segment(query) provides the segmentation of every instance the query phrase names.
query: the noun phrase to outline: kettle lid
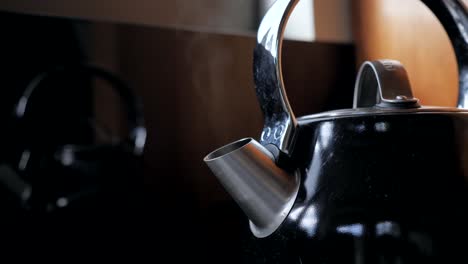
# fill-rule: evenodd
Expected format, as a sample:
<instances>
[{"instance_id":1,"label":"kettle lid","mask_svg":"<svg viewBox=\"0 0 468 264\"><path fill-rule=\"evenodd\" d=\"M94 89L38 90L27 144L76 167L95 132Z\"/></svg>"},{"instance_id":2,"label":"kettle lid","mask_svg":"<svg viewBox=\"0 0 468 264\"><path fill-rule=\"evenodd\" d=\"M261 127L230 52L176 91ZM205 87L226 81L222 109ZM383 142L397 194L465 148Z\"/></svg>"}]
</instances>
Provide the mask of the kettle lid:
<instances>
[{"instance_id":1,"label":"kettle lid","mask_svg":"<svg viewBox=\"0 0 468 264\"><path fill-rule=\"evenodd\" d=\"M270 8L263 18L257 32L257 42L254 52L254 79L257 98L264 116L264 126L260 138L260 143L273 149L281 155L290 156L298 129L299 122L305 118L309 120L310 116L296 119L288 100L284 86L281 63L282 44L285 30L288 20L299 0L277 0ZM357 96L354 107L351 109L327 112L311 116L315 118L334 118L346 116L409 113L440 113L461 114L465 115L467 111L454 108L422 107L412 95L407 78L397 74L407 74L397 63L388 63L388 61L379 62L371 62L363 64L362 74L358 79L363 81L361 86L357 81L357 86L365 89L357 90ZM460 0L420 0L428 6L439 19L448 34L455 52L459 68L459 92L458 107L468 109L468 7ZM396 73L387 74L392 80L385 81L385 85L376 88L375 84L387 78L383 76L377 77L376 69L382 67L390 68L397 65ZM371 88L365 88L372 83Z\"/></svg>"},{"instance_id":2,"label":"kettle lid","mask_svg":"<svg viewBox=\"0 0 468 264\"><path fill-rule=\"evenodd\" d=\"M320 113L299 118L298 120L322 119L385 114L385 115L394 114L427 113L441 113L445 114L454 113L458 114L461 113L468 114L468 110L459 108L449 107L441 107L423 106L419 103L419 99L415 98L412 92L409 78L407 72L404 67L399 61L386 59L382 60L367 61L363 63L358 73L355 86L353 108L349 109L337 110Z\"/></svg>"}]
</instances>

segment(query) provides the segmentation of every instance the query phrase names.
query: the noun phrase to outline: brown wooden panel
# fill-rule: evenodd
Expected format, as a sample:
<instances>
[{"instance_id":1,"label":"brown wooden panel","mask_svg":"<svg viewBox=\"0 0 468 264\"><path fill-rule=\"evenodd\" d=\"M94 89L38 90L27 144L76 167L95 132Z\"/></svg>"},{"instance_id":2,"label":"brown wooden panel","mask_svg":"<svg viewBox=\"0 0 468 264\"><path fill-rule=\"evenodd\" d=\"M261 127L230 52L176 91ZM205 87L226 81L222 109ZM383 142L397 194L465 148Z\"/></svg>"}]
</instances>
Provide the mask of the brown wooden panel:
<instances>
[{"instance_id":1,"label":"brown wooden panel","mask_svg":"<svg viewBox=\"0 0 468 264\"><path fill-rule=\"evenodd\" d=\"M357 52L357 61L359 65L365 60L383 58L388 58L400 60L408 70L415 95L426 105L455 106L457 99L457 91L458 80L457 67L454 53L447 35L438 20L420 0L355 0L353 4L353 26Z\"/></svg>"},{"instance_id":2,"label":"brown wooden panel","mask_svg":"<svg viewBox=\"0 0 468 264\"><path fill-rule=\"evenodd\" d=\"M145 243L150 249L150 257L159 259L166 251L168 255L176 249L195 262L199 259L204 263L219 263L219 258L224 263L241 263L234 257L241 253L241 230L247 231L249 223L203 162L203 157L209 152L231 141L245 137L259 138L263 123L262 114L254 93L253 72L253 52L256 39L252 36L237 36L172 30L149 27L103 23L84 23L78 25L88 60L117 74L134 88L143 101L148 134L144 160L144 171L146 182L145 218L138 219L145 228L144 236L152 239L153 243ZM284 54L283 68L289 99L297 116L351 106L353 85L355 74L354 48L350 45L343 45L287 41L284 45ZM100 82L94 95L97 119L115 132L123 132L122 110L113 91Z\"/></svg>"},{"instance_id":3,"label":"brown wooden panel","mask_svg":"<svg viewBox=\"0 0 468 264\"><path fill-rule=\"evenodd\" d=\"M170 188L178 188L177 193L182 193L198 206L205 207L217 202L229 199L223 189L203 162L203 157L214 149L232 141L245 137L259 137L263 123L263 119L254 91L252 63L255 38L127 26L121 26L119 30L119 43L120 71L124 77L132 83L144 100L146 118L149 130L146 157L147 162L150 166L149 181L163 197ZM351 107L352 103L352 93L354 78L354 49L349 45L338 45L287 41L284 46L284 58L283 67L288 94L297 116L335 108Z\"/></svg>"}]
</instances>

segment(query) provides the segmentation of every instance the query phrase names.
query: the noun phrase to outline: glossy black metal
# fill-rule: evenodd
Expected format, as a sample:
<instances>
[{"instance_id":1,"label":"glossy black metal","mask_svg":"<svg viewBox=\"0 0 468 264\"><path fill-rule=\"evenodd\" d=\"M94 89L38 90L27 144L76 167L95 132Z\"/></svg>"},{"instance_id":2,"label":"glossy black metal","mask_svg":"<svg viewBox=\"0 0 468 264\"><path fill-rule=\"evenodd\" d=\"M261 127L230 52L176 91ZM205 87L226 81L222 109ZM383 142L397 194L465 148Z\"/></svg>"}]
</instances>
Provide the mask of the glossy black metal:
<instances>
[{"instance_id":1,"label":"glossy black metal","mask_svg":"<svg viewBox=\"0 0 468 264\"><path fill-rule=\"evenodd\" d=\"M328 112L296 119L288 102L281 73L281 47L285 25L298 0L277 0L260 24L254 56L254 75L257 97L265 118L265 123L260 142L276 156L276 165L292 176L300 173L300 186L293 206L286 218L274 232L265 237L253 234L249 251L253 253L246 263L298 263L309 264L351 263L362 264L445 263L449 262L468 263L468 256L463 249L468 234L468 110L461 109L467 106L467 35L468 20L465 6L459 0L422 0L442 21L454 46L460 68L460 108L430 108L419 105L417 99L413 98L409 81L403 66L396 61L384 60L364 63L357 78L354 108ZM260 202L250 203L254 210L266 205ZM243 194L241 186L234 184L232 188ZM250 202L250 195L238 195ZM267 182L275 177L265 176ZM261 160L266 157L252 158Z\"/></svg>"},{"instance_id":2,"label":"glossy black metal","mask_svg":"<svg viewBox=\"0 0 468 264\"><path fill-rule=\"evenodd\" d=\"M295 205L280 229L267 239L252 239L251 246L257 248L251 263L446 263L452 261L459 263L468 263L468 256L463 248L468 236L468 147L468 112L450 113L409 113L338 118L319 121L309 118L299 119L296 147L292 153L296 167L300 168L302 176L301 185Z\"/></svg>"},{"instance_id":3,"label":"glossy black metal","mask_svg":"<svg viewBox=\"0 0 468 264\"><path fill-rule=\"evenodd\" d=\"M468 13L466 5L461 0L422 0L432 11L438 18L444 27L452 43L457 59L459 71L459 92L458 107L468 109Z\"/></svg>"},{"instance_id":4,"label":"glossy black metal","mask_svg":"<svg viewBox=\"0 0 468 264\"><path fill-rule=\"evenodd\" d=\"M414 107L391 107L385 110L378 106L379 102L356 105L354 110L344 110L296 119L288 103L281 74L281 45L285 24L298 0L278 0L260 26L254 57L254 73L257 96L265 117L265 125L260 142L267 146L276 145L280 155L286 153L291 163L276 163L289 172L300 170L301 184L295 204L283 224L271 235L265 238L251 238L249 263L445 263L449 262L468 263L468 257L463 248L468 232L468 153L468 112L458 109L421 107L415 103ZM457 58L460 78L458 108L468 108L468 19L466 6L459 0L422 0L440 19L452 42ZM369 78L358 77L357 87L366 87L365 95L374 100L379 94L382 100L413 99L409 85L401 74L394 78L396 73L391 73L389 83L400 83L396 90L387 88L369 92L374 82ZM375 75L377 79L386 77L378 69ZM277 137L270 138L274 131L279 131ZM404 91L400 96L392 91Z\"/></svg>"}]
</instances>

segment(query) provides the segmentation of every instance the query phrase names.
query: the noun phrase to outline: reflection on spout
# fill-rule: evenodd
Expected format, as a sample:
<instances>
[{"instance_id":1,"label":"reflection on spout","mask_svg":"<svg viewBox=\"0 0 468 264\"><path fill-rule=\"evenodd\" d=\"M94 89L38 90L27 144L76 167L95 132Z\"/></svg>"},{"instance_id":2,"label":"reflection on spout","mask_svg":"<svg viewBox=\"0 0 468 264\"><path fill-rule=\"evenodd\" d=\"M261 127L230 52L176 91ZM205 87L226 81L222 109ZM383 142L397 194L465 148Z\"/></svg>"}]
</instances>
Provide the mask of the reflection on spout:
<instances>
[{"instance_id":1,"label":"reflection on spout","mask_svg":"<svg viewBox=\"0 0 468 264\"><path fill-rule=\"evenodd\" d=\"M297 195L299 188L299 177L297 174L291 175L282 169L276 166L271 153L259 143L253 139L247 138L230 144L223 147L206 156L204 160L209 167L227 191L234 199L249 218L251 229L255 236L260 237L264 237L268 236L276 230L286 218L290 211Z\"/></svg>"}]
</instances>

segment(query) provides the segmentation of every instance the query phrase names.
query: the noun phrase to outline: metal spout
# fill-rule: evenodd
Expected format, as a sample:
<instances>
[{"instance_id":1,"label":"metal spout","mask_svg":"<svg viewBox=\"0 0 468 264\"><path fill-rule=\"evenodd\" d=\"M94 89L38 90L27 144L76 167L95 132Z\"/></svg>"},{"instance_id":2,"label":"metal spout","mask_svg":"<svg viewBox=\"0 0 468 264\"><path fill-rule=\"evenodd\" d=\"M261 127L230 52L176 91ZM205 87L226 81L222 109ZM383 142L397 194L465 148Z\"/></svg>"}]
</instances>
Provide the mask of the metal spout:
<instances>
[{"instance_id":1,"label":"metal spout","mask_svg":"<svg viewBox=\"0 0 468 264\"><path fill-rule=\"evenodd\" d=\"M272 234L282 223L286 218L292 207L298 192L299 186L299 176L296 172L292 175L283 170L276 165L272 154L258 142L251 138L247 138L232 143L218 149L206 156L204 160L209 167L227 191L234 199L250 220L250 227L253 234L257 237L266 237Z\"/></svg>"}]
</instances>

